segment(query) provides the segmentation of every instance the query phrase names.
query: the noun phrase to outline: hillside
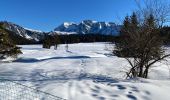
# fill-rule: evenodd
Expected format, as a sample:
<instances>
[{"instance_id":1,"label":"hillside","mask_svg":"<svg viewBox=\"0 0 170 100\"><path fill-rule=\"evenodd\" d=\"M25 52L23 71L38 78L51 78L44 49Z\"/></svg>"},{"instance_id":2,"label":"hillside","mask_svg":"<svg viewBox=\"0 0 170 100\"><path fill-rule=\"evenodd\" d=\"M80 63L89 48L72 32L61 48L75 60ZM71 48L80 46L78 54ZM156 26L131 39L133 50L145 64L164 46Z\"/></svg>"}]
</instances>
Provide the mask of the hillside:
<instances>
[{"instance_id":1,"label":"hillside","mask_svg":"<svg viewBox=\"0 0 170 100\"><path fill-rule=\"evenodd\" d=\"M23 28L23 27L13 23L5 21L1 21L0 23L1 27L8 32L12 40L17 44L28 44L39 43L44 37L45 32L37 31L29 29Z\"/></svg>"},{"instance_id":2,"label":"hillside","mask_svg":"<svg viewBox=\"0 0 170 100\"><path fill-rule=\"evenodd\" d=\"M11 41L15 44L31 44L35 43L35 41L31 39L24 38L23 36L17 34L16 32L8 30L9 29L4 28L3 24L1 22L0 25L1 30L5 31L8 35Z\"/></svg>"}]
</instances>

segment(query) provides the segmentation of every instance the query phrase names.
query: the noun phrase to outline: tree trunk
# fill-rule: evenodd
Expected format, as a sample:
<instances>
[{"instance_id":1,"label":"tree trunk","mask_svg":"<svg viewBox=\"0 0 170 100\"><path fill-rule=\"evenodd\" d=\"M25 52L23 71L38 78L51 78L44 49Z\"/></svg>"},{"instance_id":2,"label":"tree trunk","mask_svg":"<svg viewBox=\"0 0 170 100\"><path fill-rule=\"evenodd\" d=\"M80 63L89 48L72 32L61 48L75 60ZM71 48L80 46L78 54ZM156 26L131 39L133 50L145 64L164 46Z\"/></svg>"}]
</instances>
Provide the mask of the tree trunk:
<instances>
[{"instance_id":1,"label":"tree trunk","mask_svg":"<svg viewBox=\"0 0 170 100\"><path fill-rule=\"evenodd\" d=\"M138 77L142 77L143 75L143 66L141 64L139 73Z\"/></svg>"},{"instance_id":2,"label":"tree trunk","mask_svg":"<svg viewBox=\"0 0 170 100\"><path fill-rule=\"evenodd\" d=\"M146 67L145 72L144 70L143 78L147 78L148 76L148 71L149 67Z\"/></svg>"}]
</instances>

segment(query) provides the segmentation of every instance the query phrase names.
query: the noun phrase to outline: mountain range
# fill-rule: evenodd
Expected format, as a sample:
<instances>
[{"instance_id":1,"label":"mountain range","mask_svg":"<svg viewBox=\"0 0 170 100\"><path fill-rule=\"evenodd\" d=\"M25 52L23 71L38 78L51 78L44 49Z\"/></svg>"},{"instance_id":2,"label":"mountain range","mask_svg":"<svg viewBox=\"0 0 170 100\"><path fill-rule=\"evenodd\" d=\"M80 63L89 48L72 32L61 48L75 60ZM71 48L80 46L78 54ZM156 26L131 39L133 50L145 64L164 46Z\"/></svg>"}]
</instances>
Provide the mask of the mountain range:
<instances>
[{"instance_id":1,"label":"mountain range","mask_svg":"<svg viewBox=\"0 0 170 100\"><path fill-rule=\"evenodd\" d=\"M115 23L109 22L110 23L104 22L100 22L89 20L85 20L81 22L77 24L78 23L73 23L65 22L61 25L54 29L55 32L65 33L65 32L73 34L77 33L78 34L96 34L111 35L116 35L118 34L121 27L120 25L116 25Z\"/></svg>"},{"instance_id":2,"label":"mountain range","mask_svg":"<svg viewBox=\"0 0 170 100\"><path fill-rule=\"evenodd\" d=\"M36 30L25 28L19 25L15 24L11 22L3 21L0 22L0 26L1 24L6 30L10 31L11 35L17 37L19 37L25 39L29 41L33 41L36 42L40 41L44 38L45 34L50 34L48 35L55 34L63 35L74 34L94 34L111 35L118 35L121 27L121 25L116 25L115 23L109 22L110 23L104 22L100 22L89 20L85 20L79 23L69 22L65 22L57 27L53 30L49 32L38 31Z\"/></svg>"}]
</instances>

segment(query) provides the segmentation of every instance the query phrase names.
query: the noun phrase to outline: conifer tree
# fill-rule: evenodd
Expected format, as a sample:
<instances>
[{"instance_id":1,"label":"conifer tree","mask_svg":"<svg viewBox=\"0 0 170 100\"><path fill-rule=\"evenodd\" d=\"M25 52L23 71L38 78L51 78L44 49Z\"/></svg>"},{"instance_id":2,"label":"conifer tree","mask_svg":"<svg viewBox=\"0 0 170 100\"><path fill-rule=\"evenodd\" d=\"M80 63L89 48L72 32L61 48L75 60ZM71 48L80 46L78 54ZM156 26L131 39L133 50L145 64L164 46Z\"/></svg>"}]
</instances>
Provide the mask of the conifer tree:
<instances>
[{"instance_id":1,"label":"conifer tree","mask_svg":"<svg viewBox=\"0 0 170 100\"><path fill-rule=\"evenodd\" d=\"M51 40L49 35L45 35L45 37L43 41L43 48L45 48L50 49L51 45Z\"/></svg>"},{"instance_id":2,"label":"conifer tree","mask_svg":"<svg viewBox=\"0 0 170 100\"><path fill-rule=\"evenodd\" d=\"M120 31L120 35L119 39L114 43L116 44L115 48L116 49L112 52L118 56L125 57L127 57L136 56L137 52L136 54L136 47L135 49L136 43L137 43L139 39L136 38L140 38L139 33L138 34L139 30L140 32L139 25L136 14L134 12L131 17L130 15L130 19L127 15L124 20L123 25ZM130 52L133 51L135 52Z\"/></svg>"},{"instance_id":3,"label":"conifer tree","mask_svg":"<svg viewBox=\"0 0 170 100\"><path fill-rule=\"evenodd\" d=\"M16 58L18 54L21 54L22 53L20 49L20 47L18 47L14 44L13 43L10 39L7 32L3 29L4 28L0 26L0 57L1 59L4 58L11 56L11 57L15 57Z\"/></svg>"},{"instance_id":4,"label":"conifer tree","mask_svg":"<svg viewBox=\"0 0 170 100\"><path fill-rule=\"evenodd\" d=\"M53 43L52 44L54 45L54 49L57 50L59 43L60 45L60 40L58 34L55 34L52 39Z\"/></svg>"}]
</instances>

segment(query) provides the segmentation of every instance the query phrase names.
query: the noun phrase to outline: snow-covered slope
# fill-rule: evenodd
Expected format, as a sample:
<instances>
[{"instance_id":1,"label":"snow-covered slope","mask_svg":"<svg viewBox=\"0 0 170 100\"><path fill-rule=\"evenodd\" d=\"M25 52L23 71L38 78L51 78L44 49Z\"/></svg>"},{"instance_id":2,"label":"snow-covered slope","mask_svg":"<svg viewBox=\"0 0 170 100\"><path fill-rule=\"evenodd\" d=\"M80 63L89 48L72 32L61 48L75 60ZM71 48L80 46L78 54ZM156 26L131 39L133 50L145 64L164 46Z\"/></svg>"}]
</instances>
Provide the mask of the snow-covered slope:
<instances>
[{"instance_id":1,"label":"snow-covered slope","mask_svg":"<svg viewBox=\"0 0 170 100\"><path fill-rule=\"evenodd\" d=\"M56 31L52 31L47 34L52 35L56 35L54 34L63 35L68 35L75 34L79 34L76 32L68 32Z\"/></svg>"},{"instance_id":2,"label":"snow-covered slope","mask_svg":"<svg viewBox=\"0 0 170 100\"><path fill-rule=\"evenodd\" d=\"M98 34L111 35L115 35L119 34L119 32L121 27L120 25L116 25L115 23L108 22L110 23L104 22L100 22L89 20L86 20L82 21L82 22L78 24L74 23L64 22L63 24L56 28L55 29L54 31L58 31L68 33L69 35L69 32L73 32L81 34Z\"/></svg>"},{"instance_id":3,"label":"snow-covered slope","mask_svg":"<svg viewBox=\"0 0 170 100\"><path fill-rule=\"evenodd\" d=\"M10 22L4 21L2 22L0 22L3 26L5 28L8 30L13 32L17 34L15 35L18 35L26 39L30 40L39 41L43 38L44 34L45 33L41 31L31 30L33 29L24 28L16 24Z\"/></svg>"},{"instance_id":4,"label":"snow-covered slope","mask_svg":"<svg viewBox=\"0 0 170 100\"><path fill-rule=\"evenodd\" d=\"M20 58L16 61L11 63L1 63L0 70L0 78L11 80L16 80L14 81L34 88L68 100L169 100L170 96L169 94L170 90L170 78L167 63L161 62L155 64L151 70L149 74L149 79L143 79L125 80L125 75L124 71L127 71L128 67L126 60L117 57L112 55L111 54L112 45L105 43L81 43L77 44L69 44L69 51L64 50L66 45L59 45L58 50L50 49L43 49L41 45L22 45L22 50L23 54L18 57ZM6 83L2 83L4 84L0 84L0 99L5 95L7 100L16 100L17 97L24 95L22 99L30 96L31 100L41 100L37 97L35 98L33 97L31 98L31 92L26 91L27 88L21 89L17 86ZM13 89L8 94L4 94L8 92L3 91L4 88L9 89ZM170 52L170 48L168 48L168 52ZM53 100L51 99L44 99L47 100ZM166 60L170 61L170 59ZM46 95L43 96L46 97Z\"/></svg>"}]
</instances>

